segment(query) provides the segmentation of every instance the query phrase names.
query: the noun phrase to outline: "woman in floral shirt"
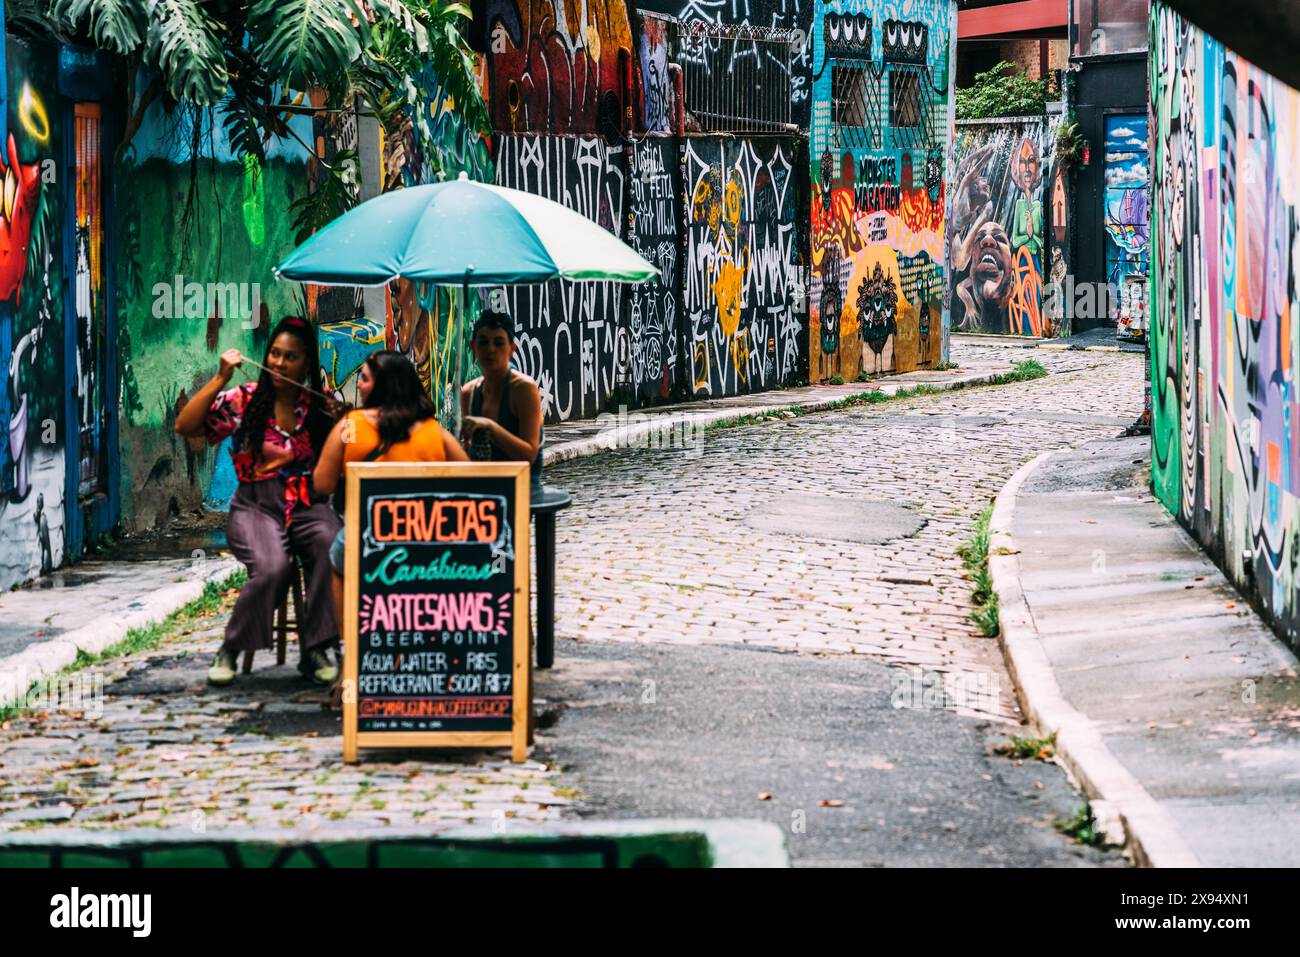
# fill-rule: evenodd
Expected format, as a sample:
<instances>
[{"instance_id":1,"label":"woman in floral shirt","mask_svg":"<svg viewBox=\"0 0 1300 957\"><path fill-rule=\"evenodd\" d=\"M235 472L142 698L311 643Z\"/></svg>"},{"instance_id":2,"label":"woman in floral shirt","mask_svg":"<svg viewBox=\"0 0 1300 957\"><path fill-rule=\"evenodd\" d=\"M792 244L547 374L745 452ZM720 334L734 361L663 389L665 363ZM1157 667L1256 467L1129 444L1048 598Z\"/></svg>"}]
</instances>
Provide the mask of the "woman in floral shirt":
<instances>
[{"instance_id":1,"label":"woman in floral shirt","mask_svg":"<svg viewBox=\"0 0 1300 957\"><path fill-rule=\"evenodd\" d=\"M244 360L238 350L230 349L221 355L219 372L177 414L175 430L186 437L204 436L212 445L232 436L231 455L240 484L230 504L227 535L231 551L247 567L249 576L226 627L225 640L208 674L211 684L233 683L238 652L271 648L273 615L289 588L293 554L303 565L306 606L300 628L300 671L320 683L332 683L338 672L327 651L338 644L338 629L331 601L328 551L341 523L325 498L312 496L311 473L333 422L323 397L314 325L299 317L286 317L271 332L258 381L226 389L235 370Z\"/></svg>"}]
</instances>

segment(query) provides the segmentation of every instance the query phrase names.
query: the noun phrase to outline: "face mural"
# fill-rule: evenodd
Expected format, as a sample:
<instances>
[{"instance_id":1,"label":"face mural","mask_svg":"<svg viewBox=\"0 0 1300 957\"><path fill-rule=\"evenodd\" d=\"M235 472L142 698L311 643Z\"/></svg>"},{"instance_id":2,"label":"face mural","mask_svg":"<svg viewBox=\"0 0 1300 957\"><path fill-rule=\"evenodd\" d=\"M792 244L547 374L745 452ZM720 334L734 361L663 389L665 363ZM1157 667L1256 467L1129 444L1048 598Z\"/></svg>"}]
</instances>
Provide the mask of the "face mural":
<instances>
[{"instance_id":1,"label":"face mural","mask_svg":"<svg viewBox=\"0 0 1300 957\"><path fill-rule=\"evenodd\" d=\"M1275 80L1157 2L1152 13L1151 259L1150 320L1153 488L1158 499L1222 562L1230 578L1256 598L1265 615L1293 649L1300 650L1300 411L1300 344L1294 319L1300 306L1300 242L1296 204L1300 189L1300 93Z\"/></svg>"},{"instance_id":2,"label":"face mural","mask_svg":"<svg viewBox=\"0 0 1300 957\"><path fill-rule=\"evenodd\" d=\"M10 92L0 172L5 187L0 203L0 299L6 304L0 317L0 589L49 572L64 560L66 544L66 415L62 403L67 375L63 306L64 264L59 241L65 207L53 164L64 148L63 129L49 117L57 115L56 48L7 38L7 81Z\"/></svg>"},{"instance_id":3,"label":"face mural","mask_svg":"<svg viewBox=\"0 0 1300 957\"><path fill-rule=\"evenodd\" d=\"M1046 120L1013 122L991 121L963 121L957 128L954 149L956 167L951 250L953 328L961 331L1040 336L1060 334L1043 310L1043 279L1049 245L1045 225L1048 146L1054 139L1054 128ZM1062 234L1056 248L1064 249L1064 185L1057 176Z\"/></svg>"},{"instance_id":4,"label":"face mural","mask_svg":"<svg viewBox=\"0 0 1300 957\"><path fill-rule=\"evenodd\" d=\"M810 374L813 382L928 366L942 360L945 348L944 269L946 182L945 150L949 140L951 57L956 8L946 0L859 0L832 5L816 2L813 17L813 108L810 138L811 215Z\"/></svg>"}]
</instances>

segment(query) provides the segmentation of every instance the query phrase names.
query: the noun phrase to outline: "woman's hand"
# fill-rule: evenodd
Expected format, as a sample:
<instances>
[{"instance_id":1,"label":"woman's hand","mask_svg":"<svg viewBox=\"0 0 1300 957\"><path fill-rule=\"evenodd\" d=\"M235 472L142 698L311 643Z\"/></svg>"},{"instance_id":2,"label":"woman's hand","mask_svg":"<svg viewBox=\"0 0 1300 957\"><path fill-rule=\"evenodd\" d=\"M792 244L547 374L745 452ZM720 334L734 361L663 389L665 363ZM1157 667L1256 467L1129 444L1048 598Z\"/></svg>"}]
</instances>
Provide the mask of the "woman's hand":
<instances>
[{"instance_id":1,"label":"woman's hand","mask_svg":"<svg viewBox=\"0 0 1300 957\"><path fill-rule=\"evenodd\" d=\"M490 433L497 424L494 420L488 418L483 416L464 416L462 419L462 437L467 439L472 437L479 429L486 429Z\"/></svg>"},{"instance_id":2,"label":"woman's hand","mask_svg":"<svg viewBox=\"0 0 1300 957\"><path fill-rule=\"evenodd\" d=\"M233 348L223 352L219 358L219 375L223 381L228 383L232 377L235 370L241 366L243 361L243 357L239 350Z\"/></svg>"}]
</instances>

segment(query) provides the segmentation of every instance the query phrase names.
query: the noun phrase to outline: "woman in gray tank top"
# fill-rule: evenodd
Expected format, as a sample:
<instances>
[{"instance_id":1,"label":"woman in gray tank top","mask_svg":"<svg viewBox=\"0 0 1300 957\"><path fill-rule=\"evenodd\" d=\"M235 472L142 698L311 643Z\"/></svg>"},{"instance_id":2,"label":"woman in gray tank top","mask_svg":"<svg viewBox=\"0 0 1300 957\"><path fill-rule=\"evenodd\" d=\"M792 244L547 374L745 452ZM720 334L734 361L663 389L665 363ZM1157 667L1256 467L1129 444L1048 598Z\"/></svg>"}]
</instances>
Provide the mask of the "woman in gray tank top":
<instances>
[{"instance_id":1,"label":"woman in gray tank top","mask_svg":"<svg viewBox=\"0 0 1300 957\"><path fill-rule=\"evenodd\" d=\"M535 380L509 367L515 348L513 320L505 312L487 309L473 325L471 349L484 375L464 385L461 393L462 437L472 460L525 461L530 463L532 494L537 495L541 490L543 432L540 394Z\"/></svg>"}]
</instances>

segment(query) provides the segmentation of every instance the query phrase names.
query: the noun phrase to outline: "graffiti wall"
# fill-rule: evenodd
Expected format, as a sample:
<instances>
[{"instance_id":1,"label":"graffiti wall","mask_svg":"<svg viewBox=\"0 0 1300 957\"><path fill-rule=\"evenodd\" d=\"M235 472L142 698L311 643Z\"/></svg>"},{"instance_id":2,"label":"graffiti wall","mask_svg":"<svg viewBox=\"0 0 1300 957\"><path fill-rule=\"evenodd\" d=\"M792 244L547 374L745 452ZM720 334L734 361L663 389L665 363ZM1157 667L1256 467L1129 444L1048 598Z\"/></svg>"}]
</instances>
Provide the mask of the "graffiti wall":
<instances>
[{"instance_id":1,"label":"graffiti wall","mask_svg":"<svg viewBox=\"0 0 1300 957\"><path fill-rule=\"evenodd\" d=\"M226 443L212 450L200 442L190 443L173 433L176 412L217 370L219 353L232 347L260 359L271 323L287 313L303 313L306 304L297 284L275 282L270 268L295 247L289 205L308 189L307 152L291 140L272 140L265 165L236 158L219 122L214 125L207 114L153 107L123 154L116 173L119 197L150 196L149 203L121 202L116 234L117 350L121 381L120 432L124 524L128 532L146 530L176 518L191 519L204 506L225 509L236 483ZM311 142L312 118L303 115L293 121L301 139Z\"/></svg>"},{"instance_id":2,"label":"graffiti wall","mask_svg":"<svg viewBox=\"0 0 1300 957\"><path fill-rule=\"evenodd\" d=\"M594 0L580 4L542 0L490 0L486 5L486 29L488 33L490 104L493 128L499 131L549 133L616 133L623 128L623 111L631 96L633 83L633 48L629 11L623 0Z\"/></svg>"},{"instance_id":3,"label":"graffiti wall","mask_svg":"<svg viewBox=\"0 0 1300 957\"><path fill-rule=\"evenodd\" d=\"M1059 334L1059 322L1054 324L1044 307L1044 279L1049 275L1048 204L1052 201L1048 187L1055 173L1053 158L1054 128L1046 117L1006 121L963 121L957 124L953 144L953 196L949 274L952 330L959 331L1046 337ZM1058 176L1056 184L1062 191L1056 201L1061 215L1065 207L1063 182Z\"/></svg>"},{"instance_id":4,"label":"graffiti wall","mask_svg":"<svg viewBox=\"0 0 1300 957\"><path fill-rule=\"evenodd\" d=\"M57 85L58 54L54 47L7 38L6 64L9 95L4 123L0 175L6 185L0 227L0 589L46 573L63 562L67 546L67 444L81 441L79 423L70 430L63 398L69 371L65 356L65 261L63 243L66 210L62 177L66 130ZM86 420L93 423L97 406L86 405ZM77 383L93 390L89 379Z\"/></svg>"},{"instance_id":5,"label":"graffiti wall","mask_svg":"<svg viewBox=\"0 0 1300 957\"><path fill-rule=\"evenodd\" d=\"M661 282L636 284L629 291L628 352L631 396L638 405L673 398L681 389L680 285L682 273L680 224L677 198L680 194L679 146L676 140L665 138L646 138L627 148L631 202L628 217L627 243L661 272Z\"/></svg>"},{"instance_id":6,"label":"graffiti wall","mask_svg":"<svg viewBox=\"0 0 1300 957\"><path fill-rule=\"evenodd\" d=\"M952 134L951 94L956 10L951 0L844 0L830 5L816 0L813 18L813 108L810 133L812 193L810 224L812 253L809 310L810 378L822 381L930 366L945 358L948 322L945 306L945 208L947 203L948 147Z\"/></svg>"},{"instance_id":7,"label":"graffiti wall","mask_svg":"<svg viewBox=\"0 0 1300 957\"><path fill-rule=\"evenodd\" d=\"M591 417L602 411L618 384L620 347L626 351L626 332L623 321L626 286L605 282L553 282L542 285L507 287L506 307L515 318L518 335L514 366L538 382L546 422ZM577 211L623 239L627 236L626 195L629 159L621 148L609 148L603 140L590 137L498 136L497 184L543 196Z\"/></svg>"},{"instance_id":8,"label":"graffiti wall","mask_svg":"<svg viewBox=\"0 0 1300 957\"><path fill-rule=\"evenodd\" d=\"M685 207L682 213L687 235L682 292L685 351L689 359L690 393L697 396L727 396L780 387L798 380L803 373L801 256L795 242L796 194L790 143L778 140L690 138L684 142L682 160Z\"/></svg>"},{"instance_id":9,"label":"graffiti wall","mask_svg":"<svg viewBox=\"0 0 1300 957\"><path fill-rule=\"evenodd\" d=\"M1300 378L1300 339L1295 324L1300 256L1297 204L1300 199L1300 96L1158 3L1153 5L1150 64L1152 188L1150 318L1153 492L1201 542L1240 587L1254 596L1267 618L1293 649L1300 650Z\"/></svg>"}]
</instances>

